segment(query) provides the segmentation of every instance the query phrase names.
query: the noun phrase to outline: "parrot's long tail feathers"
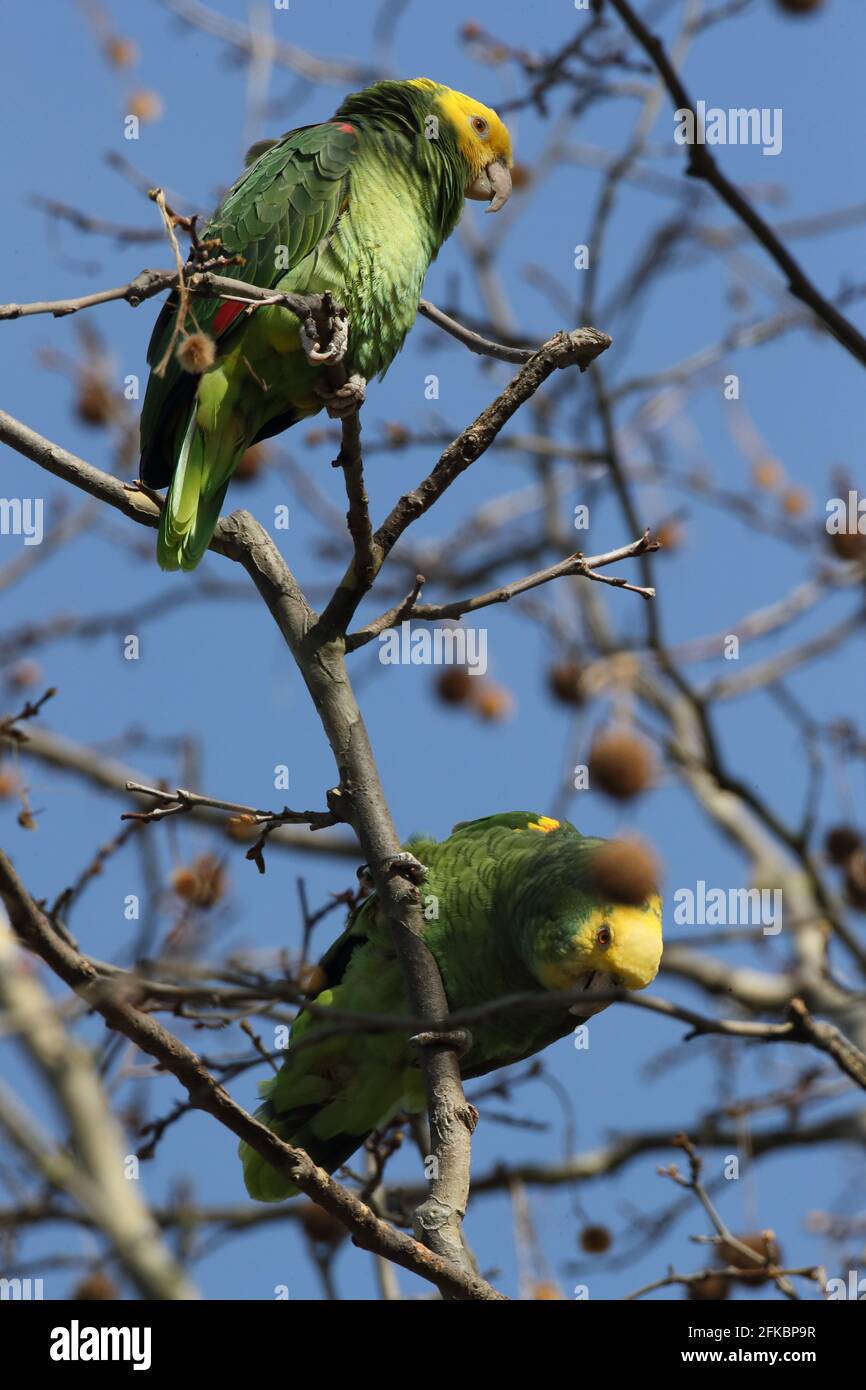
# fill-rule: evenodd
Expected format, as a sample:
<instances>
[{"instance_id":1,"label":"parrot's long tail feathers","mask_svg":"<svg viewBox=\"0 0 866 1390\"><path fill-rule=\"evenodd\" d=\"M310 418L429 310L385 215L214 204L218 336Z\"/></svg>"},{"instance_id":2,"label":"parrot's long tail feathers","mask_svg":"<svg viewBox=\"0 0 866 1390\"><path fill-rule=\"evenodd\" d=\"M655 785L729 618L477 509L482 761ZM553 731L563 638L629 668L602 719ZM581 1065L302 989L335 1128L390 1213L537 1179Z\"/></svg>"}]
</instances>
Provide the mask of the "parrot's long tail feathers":
<instances>
[{"instance_id":1,"label":"parrot's long tail feathers","mask_svg":"<svg viewBox=\"0 0 866 1390\"><path fill-rule=\"evenodd\" d=\"M271 1104L266 1103L256 1111L256 1117L284 1141L305 1150L316 1165L332 1173L346 1162L364 1141L367 1135L338 1134L326 1139L316 1136L307 1121L315 1116L318 1106L295 1110L286 1115L275 1116ZM242 1141L239 1148L246 1188L252 1198L259 1201L281 1201L297 1195L299 1190L287 1177Z\"/></svg>"},{"instance_id":2,"label":"parrot's long tail feathers","mask_svg":"<svg viewBox=\"0 0 866 1390\"><path fill-rule=\"evenodd\" d=\"M160 567L165 570L191 570L196 567L207 549L218 521L228 481L210 491L207 484L214 470L206 468L206 440L197 423L196 410L192 408L167 497L161 516L157 546L157 556Z\"/></svg>"}]
</instances>

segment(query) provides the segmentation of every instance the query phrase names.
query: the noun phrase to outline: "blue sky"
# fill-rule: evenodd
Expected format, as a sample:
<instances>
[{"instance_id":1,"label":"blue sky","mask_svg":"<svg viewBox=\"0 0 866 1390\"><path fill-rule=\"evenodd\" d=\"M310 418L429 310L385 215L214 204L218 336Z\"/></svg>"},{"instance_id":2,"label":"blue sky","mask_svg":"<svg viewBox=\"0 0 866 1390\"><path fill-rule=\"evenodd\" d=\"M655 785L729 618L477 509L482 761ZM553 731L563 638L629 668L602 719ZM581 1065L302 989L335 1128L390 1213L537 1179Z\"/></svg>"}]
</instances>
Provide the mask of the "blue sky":
<instances>
[{"instance_id":1,"label":"blue sky","mask_svg":"<svg viewBox=\"0 0 866 1390\"><path fill-rule=\"evenodd\" d=\"M0 232L0 299L23 301L85 292L126 281L145 265L169 263L163 246L122 246L48 222L29 197L46 195L123 223L156 225L155 209L104 161L110 151L205 213L235 176L249 140L328 117L346 90L340 84L303 88L281 68L270 77L274 117L252 129L246 113L246 72L215 38L182 27L160 4L105 5L114 29L139 47L132 74L109 70L78 7L48 0L39 7L9 6L0 20L4 52L2 171L7 197ZM156 776L178 777L166 739L197 738L202 790L245 803L274 804L273 765L289 764L291 804L317 806L334 777L330 754L311 705L265 609L250 597L194 602L141 627L141 660L124 661L119 635L56 641L34 653L57 692L44 723L79 741L107 743L145 727L157 742L127 751L128 760ZM503 608L485 614L492 676L514 694L515 717L489 727L436 703L429 670L379 667L369 650L353 659L365 715L398 830L447 834L453 822L502 809L550 809L574 733L569 713L547 698L544 675L555 649L542 626ZM718 151L731 178L773 194L770 217L804 217L857 201L862 192L862 67L866 10L834 0L817 22L786 22L768 0L758 0L742 19L695 41L686 64L689 89L712 105L782 108L784 147L775 159L747 146ZM645 1066L661 1048L676 1048L682 1027L623 1008L595 1021L588 1054L563 1039L544 1059L575 1108L579 1150L621 1129L680 1128L721 1098L785 1084L807 1059L793 1049L716 1052L696 1041L657 1075ZM862 369L824 334L801 332L725 360L740 375L743 402L769 450L822 511L834 467L858 468L863 426ZM733 627L744 614L785 594L811 570L812 558L655 483L637 493L647 525L687 504L686 545L656 565L666 633L674 642ZM514 68L481 64L457 35L470 18L513 46L555 51L585 20L568 1L442 0L433 8L414 2L402 13L389 62L397 76L426 74L498 106L516 93ZM572 248L586 239L599 175L565 162L519 208L496 263L518 326L537 340L575 323L582 287ZM5 628L55 615L142 611L189 580L157 571L148 534L111 515L2 596ZM385 422L462 427L509 377L419 324L384 383L372 385L363 417L365 438L375 440ZM2 807L2 839L36 896L53 897L118 829L119 804L35 764L27 772L40 830L28 835ZM656 284L638 328L604 359L610 382L662 368L714 342L732 318L722 263L696 254ZM719 1195L731 1224L775 1227L792 1264L823 1258L822 1243L802 1225L805 1212L857 1192L853 1150L779 1154ZM42 317L3 325L4 408L102 468L113 468L107 435L77 421L70 383L37 363L44 348L76 354L80 320ZM302 872L314 904L353 881L347 862L272 854L265 878L230 850L231 898L216 949L299 943L296 876ZM661 1273L668 1262L694 1269L698 1258L686 1235L704 1228L690 1213L624 1270L577 1259L574 1198L554 1188L529 1193L541 1241L564 1289L588 1281L593 1298L614 1297ZM744 882L749 866L696 813L690 798L668 777L626 819L654 842L664 863L666 890L701 879L723 887ZM802 801L809 771L796 732L765 696L729 704L719 721L732 766L787 815ZM298 1298L318 1295L317 1279L292 1228L275 1226L235 1240L194 1267L207 1298L269 1298L278 1283ZM184 1175L202 1202L244 1201L232 1136L199 1116L171 1128L141 1182L152 1200L163 1200ZM276 36L322 57L371 58L371 7L340 0L298 0L272 16ZM473 1150L478 1173L500 1159L549 1161L563 1154L561 1112L549 1088L536 1082L519 1090L512 1106L551 1125L542 1134L482 1123ZM121 903L140 888L140 860L127 852L88 890L72 926L94 956L122 955L130 934ZM322 535L275 470L229 497L267 522L278 504L291 503L291 530L276 536L303 585L337 573L321 554ZM672 1196L655 1171L665 1155L644 1154L617 1179L578 1190L587 1218L610 1225L624 1248L630 1213L658 1211ZM477 504L532 479L522 454L489 453L416 528L415 541L447 536ZM738 492L748 488L748 466L733 444L717 375L686 403L686 416L716 481ZM862 642L795 677L790 688L824 721L862 706ZM628 189L617 204L601 274L601 300L670 205L653 192ZM473 1203L468 1230L483 1265L509 1293L517 1291L513 1234L506 1199L486 1196ZM141 374L155 308L113 304L92 315L110 350L117 381ZM861 225L796 243L803 265L829 295L856 278L863 258ZM371 458L366 475L375 518L429 469L436 454L421 446ZM429 274L428 297L483 316L484 305L456 236ZM592 108L569 138L616 152L631 128L636 103L624 99ZM299 429L277 441L338 508L344 504L329 443L309 444ZM2 493L58 500L66 491L17 455L2 453ZM185 824L149 828L163 871L209 846L207 832ZM746 245L753 269L748 316L788 306L776 269ZM580 829L606 836L627 822L599 793L583 792L567 808ZM122 138L129 89L158 91L165 110L133 143ZM518 158L531 167L545 146L548 124L524 110L511 122ZM343 1298L374 1293L370 1259L345 1249L336 1268ZM581 548L602 551L629 539L614 508L600 503ZM657 166L672 178L683 173L668 103L662 102L652 141L671 150ZM90 1238L68 1229L34 1235L26 1250L88 1251ZM828 601L795 630L804 638L852 609L851 595ZM641 599L616 593L610 611L639 639ZM169 1109L179 1089L164 1077L147 1083L154 1114ZM234 1054L241 1040L189 1033L192 1046ZM554 306L527 268L541 267L565 287ZM202 573L240 582L229 563L208 555ZM822 799L822 819L837 820L842 809L831 780ZM773 943L762 943L751 962L771 970L781 959ZM231 1087L240 1102L254 1104L253 1073ZM696 995L663 978L655 989L695 1003ZM576 432L588 384L573 377ZM441 378L436 407L423 398L429 372ZM704 223L728 226L724 209L707 203ZM45 1292L62 1298L70 1279L53 1273ZM222 14L244 20L241 0L219 0ZM0 559L11 559L21 539L2 537ZM466 215L484 236L491 224L473 207ZM571 480L562 502L568 513L581 496ZM44 1097L28 1089L28 1100L47 1119ZM854 771L853 794L862 803L862 769ZM3 1067L21 1068L4 1043ZM509 428L531 429L528 412Z\"/></svg>"}]
</instances>

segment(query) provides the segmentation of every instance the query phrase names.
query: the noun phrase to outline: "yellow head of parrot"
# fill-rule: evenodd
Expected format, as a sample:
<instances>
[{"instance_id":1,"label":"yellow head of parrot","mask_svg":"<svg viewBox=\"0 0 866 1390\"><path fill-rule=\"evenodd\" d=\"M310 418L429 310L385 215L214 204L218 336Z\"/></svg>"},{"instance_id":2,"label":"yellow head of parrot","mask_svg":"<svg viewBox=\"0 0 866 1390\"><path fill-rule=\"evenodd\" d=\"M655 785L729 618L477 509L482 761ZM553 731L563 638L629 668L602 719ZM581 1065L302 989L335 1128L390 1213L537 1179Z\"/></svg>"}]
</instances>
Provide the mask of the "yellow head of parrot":
<instances>
[{"instance_id":1,"label":"yellow head of parrot","mask_svg":"<svg viewBox=\"0 0 866 1390\"><path fill-rule=\"evenodd\" d=\"M495 212L504 205L512 191L511 168L513 161L510 135L507 128L496 112L482 103L460 92L437 84L426 78L411 79L412 85L426 88L435 94L435 106L454 131L458 147L469 169L465 197L488 202L487 212Z\"/></svg>"},{"instance_id":2,"label":"yellow head of parrot","mask_svg":"<svg viewBox=\"0 0 866 1390\"><path fill-rule=\"evenodd\" d=\"M578 924L565 949L544 964L538 973L540 981L547 989L583 988L605 990L622 986L631 990L642 990L656 978L662 955L662 906L660 897L656 895L640 905L606 904L596 908ZM589 1011L580 1004L574 1011L584 1014Z\"/></svg>"}]
</instances>

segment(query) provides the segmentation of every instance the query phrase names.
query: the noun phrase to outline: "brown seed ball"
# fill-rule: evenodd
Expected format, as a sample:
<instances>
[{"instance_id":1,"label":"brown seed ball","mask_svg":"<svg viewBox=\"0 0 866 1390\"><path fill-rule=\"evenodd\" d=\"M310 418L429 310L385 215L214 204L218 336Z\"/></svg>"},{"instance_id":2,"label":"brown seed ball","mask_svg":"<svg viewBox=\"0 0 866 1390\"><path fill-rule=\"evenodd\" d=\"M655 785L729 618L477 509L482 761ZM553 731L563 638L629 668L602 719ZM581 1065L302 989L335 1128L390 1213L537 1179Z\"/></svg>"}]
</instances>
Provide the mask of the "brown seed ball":
<instances>
[{"instance_id":1,"label":"brown seed ball","mask_svg":"<svg viewBox=\"0 0 866 1390\"><path fill-rule=\"evenodd\" d=\"M131 40L120 37L112 37L106 44L105 51L108 61L114 66L121 69L133 66L137 59L138 55L137 47Z\"/></svg>"},{"instance_id":2,"label":"brown seed ball","mask_svg":"<svg viewBox=\"0 0 866 1390\"><path fill-rule=\"evenodd\" d=\"M754 464L751 475L753 486L761 491L774 491L781 487L784 480L784 469L778 460L770 456L764 456Z\"/></svg>"},{"instance_id":3,"label":"brown seed ball","mask_svg":"<svg viewBox=\"0 0 866 1390\"><path fill-rule=\"evenodd\" d=\"M556 663L549 668L547 675L548 688L553 697L561 703L574 706L581 706L586 701L586 693L583 683L583 669L575 659L567 659Z\"/></svg>"},{"instance_id":4,"label":"brown seed ball","mask_svg":"<svg viewBox=\"0 0 866 1390\"><path fill-rule=\"evenodd\" d=\"M232 476L232 480L242 482L251 481L259 476L268 458L268 448L262 444L256 444L247 449L241 457Z\"/></svg>"},{"instance_id":5,"label":"brown seed ball","mask_svg":"<svg viewBox=\"0 0 866 1390\"><path fill-rule=\"evenodd\" d=\"M128 114L136 116L140 121L147 122L159 120L163 113L163 101L159 94L149 89L139 89L130 96L128 104Z\"/></svg>"},{"instance_id":6,"label":"brown seed ball","mask_svg":"<svg viewBox=\"0 0 866 1390\"><path fill-rule=\"evenodd\" d=\"M721 1301L727 1299L730 1293L730 1280L718 1275L710 1274L700 1280L688 1285L687 1298L691 1301Z\"/></svg>"},{"instance_id":7,"label":"brown seed ball","mask_svg":"<svg viewBox=\"0 0 866 1390\"><path fill-rule=\"evenodd\" d=\"M866 558L866 535L862 535L858 532L841 532L833 534L827 534L827 540L831 550L841 560L850 562Z\"/></svg>"},{"instance_id":8,"label":"brown seed ball","mask_svg":"<svg viewBox=\"0 0 866 1390\"><path fill-rule=\"evenodd\" d=\"M811 509L811 499L805 489L798 487L791 487L782 494L780 505L783 512L787 517L796 518L806 515Z\"/></svg>"},{"instance_id":9,"label":"brown seed ball","mask_svg":"<svg viewBox=\"0 0 866 1390\"><path fill-rule=\"evenodd\" d=\"M214 906L224 896L227 886L227 881L222 861L212 854L203 854L196 859L193 864L198 880L197 905L204 907Z\"/></svg>"},{"instance_id":10,"label":"brown seed ball","mask_svg":"<svg viewBox=\"0 0 866 1390\"><path fill-rule=\"evenodd\" d=\"M606 841L594 854L589 871L589 880L594 893L608 901L640 906L658 892L659 868L653 852L640 840L631 837Z\"/></svg>"},{"instance_id":11,"label":"brown seed ball","mask_svg":"<svg viewBox=\"0 0 866 1390\"><path fill-rule=\"evenodd\" d=\"M853 852L847 860L845 868L845 893L846 899L850 906L859 911L866 911L866 851L861 846Z\"/></svg>"},{"instance_id":12,"label":"brown seed ball","mask_svg":"<svg viewBox=\"0 0 866 1390\"><path fill-rule=\"evenodd\" d=\"M114 1300L118 1298L118 1291L116 1287L108 1277L98 1271L94 1272L84 1277L73 1289L70 1296L72 1300L85 1301L101 1301Z\"/></svg>"},{"instance_id":13,"label":"brown seed ball","mask_svg":"<svg viewBox=\"0 0 866 1390\"><path fill-rule=\"evenodd\" d=\"M338 1220L322 1207L311 1201L306 1201L300 1209L299 1218L303 1229L308 1239L314 1244L336 1247L347 1237L347 1230Z\"/></svg>"},{"instance_id":14,"label":"brown seed ball","mask_svg":"<svg viewBox=\"0 0 866 1390\"><path fill-rule=\"evenodd\" d=\"M408 443L411 437L410 432L405 425L400 422L386 422L385 427L385 434L388 441L393 447L403 447Z\"/></svg>"},{"instance_id":15,"label":"brown seed ball","mask_svg":"<svg viewBox=\"0 0 866 1390\"><path fill-rule=\"evenodd\" d=\"M604 1254L612 1245L612 1236L608 1228L597 1224L584 1227L579 1236L581 1248L588 1254Z\"/></svg>"},{"instance_id":16,"label":"brown seed ball","mask_svg":"<svg viewBox=\"0 0 866 1390\"><path fill-rule=\"evenodd\" d=\"M216 353L215 344L212 338L203 333L195 333L187 336L179 345L176 351L178 361L184 370L193 374L200 375L209 369L214 364Z\"/></svg>"},{"instance_id":17,"label":"brown seed ball","mask_svg":"<svg viewBox=\"0 0 866 1390\"><path fill-rule=\"evenodd\" d=\"M532 171L529 166L517 160L511 167L512 188L516 191L526 187L532 182Z\"/></svg>"},{"instance_id":18,"label":"brown seed ball","mask_svg":"<svg viewBox=\"0 0 866 1390\"><path fill-rule=\"evenodd\" d=\"M844 865L848 859L861 845L861 835L854 827L846 825L837 825L827 831L824 841L824 849L828 859L836 865Z\"/></svg>"},{"instance_id":19,"label":"brown seed ball","mask_svg":"<svg viewBox=\"0 0 866 1390\"><path fill-rule=\"evenodd\" d=\"M213 906L224 896L226 889L226 879L222 863L216 856L204 853L187 866L181 866L174 871L171 882L175 893L185 901L196 907L209 908Z\"/></svg>"},{"instance_id":20,"label":"brown seed ball","mask_svg":"<svg viewBox=\"0 0 866 1390\"><path fill-rule=\"evenodd\" d=\"M492 723L504 721L512 716L514 709L514 699L511 693L504 687L491 682L484 682L478 677L472 679L470 698L471 704L483 721Z\"/></svg>"},{"instance_id":21,"label":"brown seed ball","mask_svg":"<svg viewBox=\"0 0 866 1390\"><path fill-rule=\"evenodd\" d=\"M187 901L193 901L197 887L197 877L192 867L184 866L174 870L171 880L172 888L177 895Z\"/></svg>"},{"instance_id":22,"label":"brown seed ball","mask_svg":"<svg viewBox=\"0 0 866 1390\"><path fill-rule=\"evenodd\" d=\"M38 823L30 810L25 808L18 815L16 819L19 827L28 831L34 831L38 829Z\"/></svg>"},{"instance_id":23,"label":"brown seed ball","mask_svg":"<svg viewBox=\"0 0 866 1390\"><path fill-rule=\"evenodd\" d=\"M655 774L655 763L651 748L643 739L625 730L611 730L597 735L590 750L588 764L590 788L600 790L612 798L625 801L637 796L651 785Z\"/></svg>"},{"instance_id":24,"label":"brown seed ball","mask_svg":"<svg viewBox=\"0 0 866 1390\"><path fill-rule=\"evenodd\" d=\"M533 1301L560 1301L564 1299L564 1295L559 1287L551 1281L542 1281L535 1284L532 1291L532 1297Z\"/></svg>"},{"instance_id":25,"label":"brown seed ball","mask_svg":"<svg viewBox=\"0 0 866 1390\"><path fill-rule=\"evenodd\" d=\"M737 1276L739 1282L755 1286L767 1282L767 1275L760 1265L751 1263L746 1255L724 1241L718 1247L718 1260L722 1266L736 1268L739 1272ZM773 1233L768 1231L736 1236L739 1241L762 1258L770 1261L775 1264L779 1262L780 1256Z\"/></svg>"},{"instance_id":26,"label":"brown seed ball","mask_svg":"<svg viewBox=\"0 0 866 1390\"><path fill-rule=\"evenodd\" d=\"M438 675L435 687L437 696L444 704L455 705L463 703L471 697L474 679L464 667L452 667L444 670Z\"/></svg>"},{"instance_id":27,"label":"brown seed ball","mask_svg":"<svg viewBox=\"0 0 866 1390\"><path fill-rule=\"evenodd\" d=\"M684 541L684 529L682 525L677 519L672 518L661 523L654 532L654 539L658 541L662 551L672 552L681 549Z\"/></svg>"},{"instance_id":28,"label":"brown seed ball","mask_svg":"<svg viewBox=\"0 0 866 1390\"><path fill-rule=\"evenodd\" d=\"M7 765L0 768L0 800L7 800L15 797L18 793L20 786L20 780L15 770L11 766Z\"/></svg>"},{"instance_id":29,"label":"brown seed ball","mask_svg":"<svg viewBox=\"0 0 866 1390\"><path fill-rule=\"evenodd\" d=\"M96 377L85 377L81 383L75 405L76 415L81 422L93 426L100 426L109 422L114 412L114 403L110 392L105 383Z\"/></svg>"}]
</instances>

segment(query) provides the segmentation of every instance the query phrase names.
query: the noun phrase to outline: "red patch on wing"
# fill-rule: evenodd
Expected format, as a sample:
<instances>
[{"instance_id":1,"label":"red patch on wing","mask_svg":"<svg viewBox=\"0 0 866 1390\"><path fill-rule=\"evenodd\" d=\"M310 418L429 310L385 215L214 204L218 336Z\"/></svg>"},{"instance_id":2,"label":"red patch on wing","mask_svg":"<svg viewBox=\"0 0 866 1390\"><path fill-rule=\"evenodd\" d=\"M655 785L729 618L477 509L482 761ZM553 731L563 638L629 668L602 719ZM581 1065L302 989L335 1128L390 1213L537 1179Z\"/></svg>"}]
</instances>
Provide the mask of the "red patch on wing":
<instances>
[{"instance_id":1,"label":"red patch on wing","mask_svg":"<svg viewBox=\"0 0 866 1390\"><path fill-rule=\"evenodd\" d=\"M338 123L338 128L345 133L357 134L356 128L350 124L345 122Z\"/></svg>"},{"instance_id":2,"label":"red patch on wing","mask_svg":"<svg viewBox=\"0 0 866 1390\"><path fill-rule=\"evenodd\" d=\"M244 303L237 301L226 301L221 306L214 317L211 328L214 336L219 337L247 307Z\"/></svg>"}]
</instances>

